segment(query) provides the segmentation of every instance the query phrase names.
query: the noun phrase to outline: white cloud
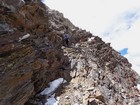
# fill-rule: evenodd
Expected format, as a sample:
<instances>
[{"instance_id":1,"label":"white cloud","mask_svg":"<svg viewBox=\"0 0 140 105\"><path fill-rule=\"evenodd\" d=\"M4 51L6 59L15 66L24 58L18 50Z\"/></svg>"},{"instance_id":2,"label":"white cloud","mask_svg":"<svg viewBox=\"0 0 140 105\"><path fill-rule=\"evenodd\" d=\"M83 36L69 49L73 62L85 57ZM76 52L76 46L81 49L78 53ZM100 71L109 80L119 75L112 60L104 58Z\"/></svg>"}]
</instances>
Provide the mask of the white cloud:
<instances>
[{"instance_id":1,"label":"white cloud","mask_svg":"<svg viewBox=\"0 0 140 105\"><path fill-rule=\"evenodd\" d=\"M140 51L139 47L140 43L139 39L140 29L139 30L140 24L140 18L137 18L136 20L135 18L131 24L125 20L121 21L123 20L117 21L117 24L115 24L115 28L114 26L112 30L109 30L110 34L106 35L108 36L103 36L103 39L108 42L111 42L112 47L119 51L120 50L124 48L128 48L128 54L124 56L130 61L128 62L131 62L133 66L132 68L138 72L140 75ZM136 14L140 16L140 9ZM130 24L130 28L128 30L127 28ZM131 18L133 18L132 16Z\"/></svg>"},{"instance_id":2,"label":"white cloud","mask_svg":"<svg viewBox=\"0 0 140 105\"><path fill-rule=\"evenodd\" d=\"M111 45L118 51L124 48L128 48L128 53L126 56L133 66L133 68L140 71L140 50L138 46L139 45L140 45L139 37L140 31L139 26L140 28L140 20L138 17L140 14L140 5L139 0L44 0L47 6L48 5L51 9L55 9L63 13L65 17L69 18L73 23L75 25L79 27L87 30L96 35L98 35L103 38L106 42L111 42Z\"/></svg>"}]
</instances>

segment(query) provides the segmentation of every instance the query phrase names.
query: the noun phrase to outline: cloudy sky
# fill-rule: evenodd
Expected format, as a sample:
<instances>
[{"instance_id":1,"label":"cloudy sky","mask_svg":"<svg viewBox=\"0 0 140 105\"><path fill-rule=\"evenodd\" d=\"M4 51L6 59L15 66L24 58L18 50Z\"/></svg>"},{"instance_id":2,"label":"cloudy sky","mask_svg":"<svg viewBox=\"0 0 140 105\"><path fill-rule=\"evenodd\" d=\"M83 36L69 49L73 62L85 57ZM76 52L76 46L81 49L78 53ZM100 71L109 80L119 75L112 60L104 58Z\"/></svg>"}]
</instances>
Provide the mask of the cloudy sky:
<instances>
[{"instance_id":1,"label":"cloudy sky","mask_svg":"<svg viewBox=\"0 0 140 105\"><path fill-rule=\"evenodd\" d=\"M48 6L52 9L58 10L64 14L64 17L68 18L73 24L81 28L91 32L93 35L97 35L101 37L105 42L111 42L111 46L116 50L120 52L122 55L126 57L133 66L132 68L138 72L140 75L140 38L139 40L140 32L140 4L139 0L44 0L47 6Z\"/></svg>"}]
</instances>

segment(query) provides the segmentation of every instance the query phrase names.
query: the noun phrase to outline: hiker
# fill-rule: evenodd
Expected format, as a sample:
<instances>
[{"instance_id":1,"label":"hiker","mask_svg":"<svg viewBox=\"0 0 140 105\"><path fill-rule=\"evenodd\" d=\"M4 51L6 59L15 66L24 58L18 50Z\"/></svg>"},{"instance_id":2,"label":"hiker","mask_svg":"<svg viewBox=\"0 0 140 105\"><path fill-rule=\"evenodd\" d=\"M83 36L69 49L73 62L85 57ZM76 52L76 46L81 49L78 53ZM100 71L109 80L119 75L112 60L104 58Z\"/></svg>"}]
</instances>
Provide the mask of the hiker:
<instances>
[{"instance_id":1,"label":"hiker","mask_svg":"<svg viewBox=\"0 0 140 105\"><path fill-rule=\"evenodd\" d=\"M68 32L67 32L64 37L65 43L66 41L66 46L69 47L70 37Z\"/></svg>"}]
</instances>

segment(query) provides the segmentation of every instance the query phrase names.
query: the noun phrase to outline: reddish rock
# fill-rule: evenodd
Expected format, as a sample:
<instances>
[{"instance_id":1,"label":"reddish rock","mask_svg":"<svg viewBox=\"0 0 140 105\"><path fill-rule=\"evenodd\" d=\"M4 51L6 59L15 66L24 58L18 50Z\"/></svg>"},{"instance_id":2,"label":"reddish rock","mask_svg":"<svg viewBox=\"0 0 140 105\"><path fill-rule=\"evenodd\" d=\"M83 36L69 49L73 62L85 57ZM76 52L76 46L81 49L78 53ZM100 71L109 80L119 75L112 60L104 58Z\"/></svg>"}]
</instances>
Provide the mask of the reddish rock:
<instances>
[{"instance_id":1,"label":"reddish rock","mask_svg":"<svg viewBox=\"0 0 140 105\"><path fill-rule=\"evenodd\" d=\"M5 45L0 48L0 53L3 53L12 51L14 48L14 44L7 44L9 45Z\"/></svg>"}]
</instances>

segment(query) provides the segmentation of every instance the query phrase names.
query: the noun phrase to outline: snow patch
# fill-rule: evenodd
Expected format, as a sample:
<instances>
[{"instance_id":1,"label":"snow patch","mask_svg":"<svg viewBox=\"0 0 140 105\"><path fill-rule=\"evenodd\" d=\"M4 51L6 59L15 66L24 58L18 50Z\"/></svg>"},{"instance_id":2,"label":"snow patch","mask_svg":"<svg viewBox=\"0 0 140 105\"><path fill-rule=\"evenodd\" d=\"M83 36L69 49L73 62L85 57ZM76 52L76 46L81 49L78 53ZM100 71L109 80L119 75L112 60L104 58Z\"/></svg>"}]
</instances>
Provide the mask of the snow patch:
<instances>
[{"instance_id":1,"label":"snow patch","mask_svg":"<svg viewBox=\"0 0 140 105\"><path fill-rule=\"evenodd\" d=\"M140 84L137 84L137 89L140 90Z\"/></svg>"},{"instance_id":2,"label":"snow patch","mask_svg":"<svg viewBox=\"0 0 140 105\"><path fill-rule=\"evenodd\" d=\"M58 105L59 101L59 97L58 96L56 100L55 97L55 93L54 93L57 88L62 84L68 82L62 78L59 78L49 83L49 87L43 90L43 91L39 94L48 96L51 98L48 98L46 103L44 104L47 105Z\"/></svg>"},{"instance_id":3,"label":"snow patch","mask_svg":"<svg viewBox=\"0 0 140 105\"><path fill-rule=\"evenodd\" d=\"M59 103L59 99L58 97L56 101L55 96L55 94L54 94L49 98L48 98L46 103L44 104L47 105L58 105Z\"/></svg>"},{"instance_id":4,"label":"snow patch","mask_svg":"<svg viewBox=\"0 0 140 105\"><path fill-rule=\"evenodd\" d=\"M23 40L28 38L29 36L30 38L30 34L27 33L27 34L21 37L19 37L19 42Z\"/></svg>"},{"instance_id":5,"label":"snow patch","mask_svg":"<svg viewBox=\"0 0 140 105\"><path fill-rule=\"evenodd\" d=\"M75 48L77 48L81 45L78 43L77 43L75 44Z\"/></svg>"},{"instance_id":6,"label":"snow patch","mask_svg":"<svg viewBox=\"0 0 140 105\"><path fill-rule=\"evenodd\" d=\"M88 42L90 42L95 38L93 37L89 38L88 37Z\"/></svg>"},{"instance_id":7,"label":"snow patch","mask_svg":"<svg viewBox=\"0 0 140 105\"><path fill-rule=\"evenodd\" d=\"M67 81L62 78L59 78L49 83L49 86L51 86L43 90L40 94L43 95L49 95L55 91L61 84L66 82Z\"/></svg>"}]
</instances>

